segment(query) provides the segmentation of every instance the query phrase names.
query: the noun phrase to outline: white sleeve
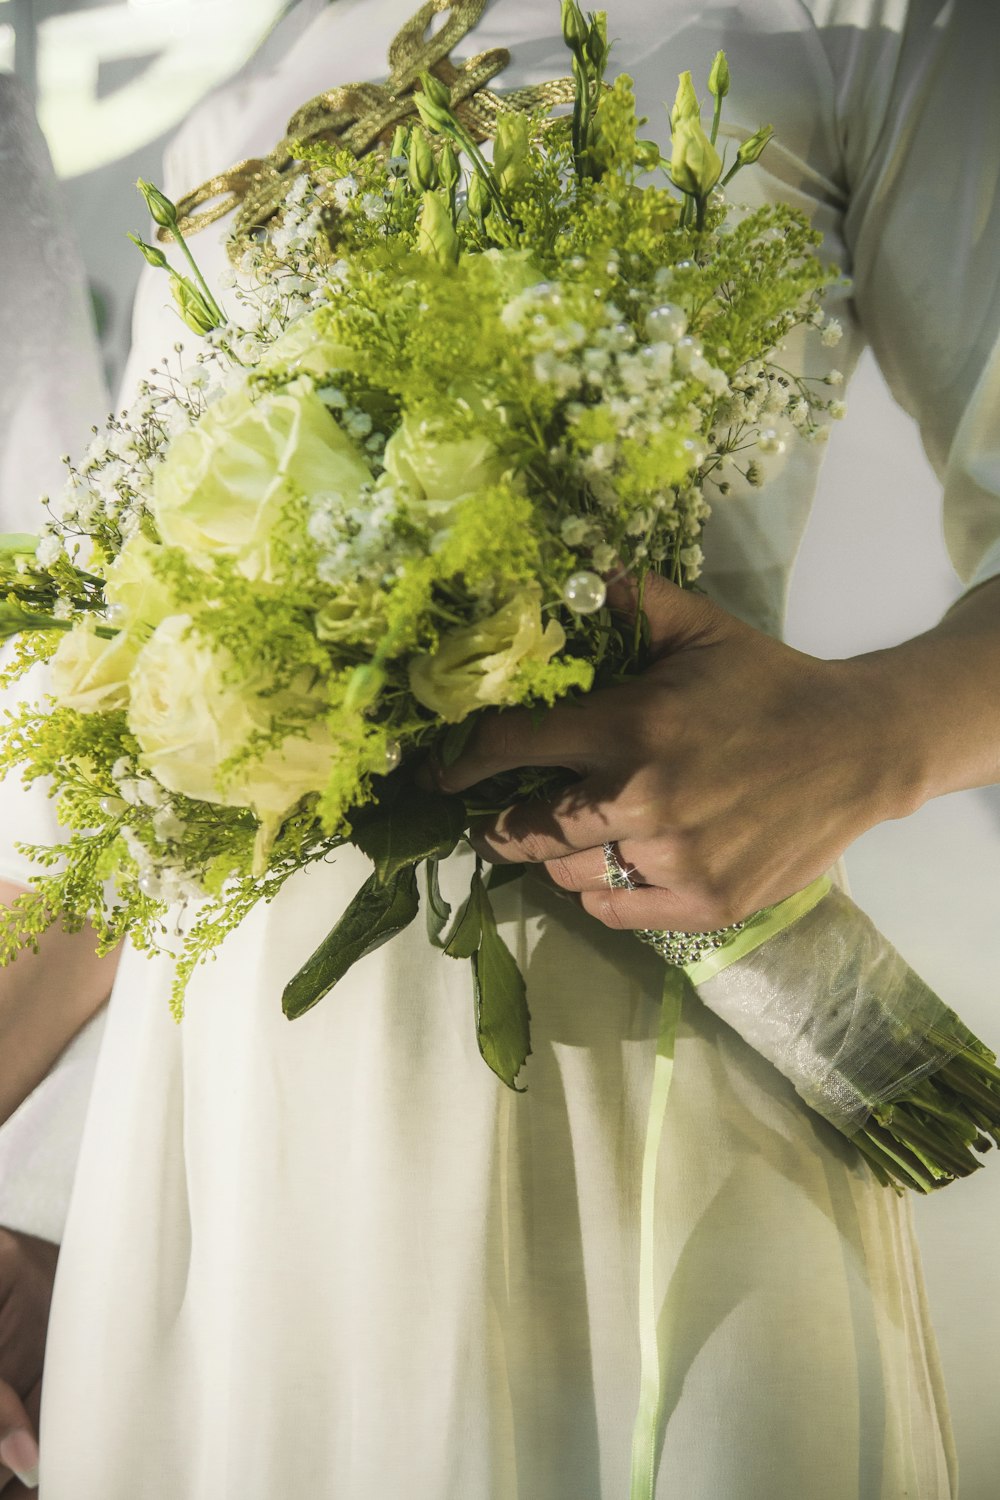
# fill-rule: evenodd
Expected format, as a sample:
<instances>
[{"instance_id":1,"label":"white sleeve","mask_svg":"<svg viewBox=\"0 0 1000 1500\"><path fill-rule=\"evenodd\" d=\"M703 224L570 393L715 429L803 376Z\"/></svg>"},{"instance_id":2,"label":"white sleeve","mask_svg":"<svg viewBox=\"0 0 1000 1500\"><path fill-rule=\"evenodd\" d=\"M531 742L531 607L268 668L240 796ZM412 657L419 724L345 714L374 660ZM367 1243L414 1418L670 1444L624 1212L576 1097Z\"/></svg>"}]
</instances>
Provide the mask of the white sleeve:
<instances>
[{"instance_id":1,"label":"white sleeve","mask_svg":"<svg viewBox=\"0 0 1000 1500\"><path fill-rule=\"evenodd\" d=\"M843 168L851 202L845 222L857 308L872 349L895 399L918 423L927 454L943 485L943 531L949 554L961 581L970 589L1000 573L1000 99L995 76L1000 47L1000 8L991 0L814 0L810 8L835 78Z\"/></svg>"},{"instance_id":2,"label":"white sleeve","mask_svg":"<svg viewBox=\"0 0 1000 1500\"><path fill-rule=\"evenodd\" d=\"M81 452L89 436L88 427L106 414L108 401L89 312L83 268L68 225L46 148L28 101L14 78L0 77L0 198L18 209L0 216L0 340L4 349L4 376L0 386L0 530L37 530L44 517L37 497L61 484L65 476L59 459L63 451ZM105 1013L103 1009L77 1034L42 1081L0 1129L0 1224L58 1242L61 1238ZM0 779L0 877L26 885L33 866L15 847L18 841L47 844L60 837L53 806L41 781L26 789L16 775ZM27 679L0 694L0 711L44 693L45 670L35 668Z\"/></svg>"}]
</instances>

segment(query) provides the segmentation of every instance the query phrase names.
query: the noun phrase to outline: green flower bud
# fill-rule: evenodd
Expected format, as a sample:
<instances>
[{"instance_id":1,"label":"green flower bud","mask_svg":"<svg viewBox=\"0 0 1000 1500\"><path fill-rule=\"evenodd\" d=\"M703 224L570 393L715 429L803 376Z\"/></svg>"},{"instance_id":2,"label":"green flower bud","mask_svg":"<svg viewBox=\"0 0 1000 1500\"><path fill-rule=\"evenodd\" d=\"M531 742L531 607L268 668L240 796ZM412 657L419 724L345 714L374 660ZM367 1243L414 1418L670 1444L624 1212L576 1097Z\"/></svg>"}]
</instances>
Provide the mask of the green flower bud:
<instances>
[{"instance_id":1,"label":"green flower bud","mask_svg":"<svg viewBox=\"0 0 1000 1500\"><path fill-rule=\"evenodd\" d=\"M468 194L468 206L470 214L482 223L489 213L492 206L492 200L485 180L480 172L476 171L470 179Z\"/></svg>"},{"instance_id":2,"label":"green flower bud","mask_svg":"<svg viewBox=\"0 0 1000 1500\"><path fill-rule=\"evenodd\" d=\"M586 52L591 65L598 74L602 75L607 63L609 50L607 39L607 13L602 11L593 14L586 41Z\"/></svg>"},{"instance_id":3,"label":"green flower bud","mask_svg":"<svg viewBox=\"0 0 1000 1500\"><path fill-rule=\"evenodd\" d=\"M709 77L708 86L712 95L717 98L723 98L729 93L730 85L730 76L729 67L725 52L720 49L716 54Z\"/></svg>"},{"instance_id":4,"label":"green flower bud","mask_svg":"<svg viewBox=\"0 0 1000 1500\"><path fill-rule=\"evenodd\" d=\"M691 118L679 119L673 131L672 154L669 169L670 178L681 191L697 198L705 198L718 181L722 171L722 161L698 120Z\"/></svg>"},{"instance_id":5,"label":"green flower bud","mask_svg":"<svg viewBox=\"0 0 1000 1500\"><path fill-rule=\"evenodd\" d=\"M427 192L424 196L418 236L418 251L435 259L444 267L456 265L459 259L460 247L453 220L450 202L446 194Z\"/></svg>"},{"instance_id":6,"label":"green flower bud","mask_svg":"<svg viewBox=\"0 0 1000 1500\"><path fill-rule=\"evenodd\" d=\"M503 192L515 192L528 178L528 154L530 142L530 121L526 115L513 111L499 113L497 120L497 127L494 151L494 168Z\"/></svg>"},{"instance_id":7,"label":"green flower bud","mask_svg":"<svg viewBox=\"0 0 1000 1500\"><path fill-rule=\"evenodd\" d=\"M561 16L563 37L568 47L575 51L584 47L588 38L588 28L578 4L576 0L562 0L562 12Z\"/></svg>"},{"instance_id":8,"label":"green flower bud","mask_svg":"<svg viewBox=\"0 0 1000 1500\"><path fill-rule=\"evenodd\" d=\"M176 207L160 190L146 180L139 178L135 184L144 197L151 216L156 224L162 227L171 228L175 227L178 221L178 215Z\"/></svg>"},{"instance_id":9,"label":"green flower bud","mask_svg":"<svg viewBox=\"0 0 1000 1500\"><path fill-rule=\"evenodd\" d=\"M740 166L751 165L757 161L773 135L774 131L773 126L769 124L758 129L758 131L741 144L737 152L737 161Z\"/></svg>"},{"instance_id":10,"label":"green flower bud","mask_svg":"<svg viewBox=\"0 0 1000 1500\"><path fill-rule=\"evenodd\" d=\"M441 109L450 110L451 104L451 91L449 87L430 73L425 71L420 74L422 89L427 99Z\"/></svg>"},{"instance_id":11,"label":"green flower bud","mask_svg":"<svg viewBox=\"0 0 1000 1500\"><path fill-rule=\"evenodd\" d=\"M193 332L202 336L219 326L219 321L214 315L201 291L188 279L175 274L172 279L171 290L182 319Z\"/></svg>"},{"instance_id":12,"label":"green flower bud","mask_svg":"<svg viewBox=\"0 0 1000 1500\"><path fill-rule=\"evenodd\" d=\"M700 120L700 104L694 89L691 72L687 70L679 74L679 83L673 107L670 112L671 129L674 130L680 121L688 119Z\"/></svg>"},{"instance_id":13,"label":"green flower bud","mask_svg":"<svg viewBox=\"0 0 1000 1500\"><path fill-rule=\"evenodd\" d=\"M166 256L157 248L146 243L135 234L129 233L127 237L140 250L148 264L159 269L168 268L168 262Z\"/></svg>"},{"instance_id":14,"label":"green flower bud","mask_svg":"<svg viewBox=\"0 0 1000 1500\"><path fill-rule=\"evenodd\" d=\"M648 140L637 140L635 160L636 164L641 170L648 171L655 170L660 164L662 159L660 147L656 141Z\"/></svg>"},{"instance_id":15,"label":"green flower bud","mask_svg":"<svg viewBox=\"0 0 1000 1500\"><path fill-rule=\"evenodd\" d=\"M458 156L450 142L446 141L438 164L440 179L444 187L450 192L454 191L461 179L461 170Z\"/></svg>"},{"instance_id":16,"label":"green flower bud","mask_svg":"<svg viewBox=\"0 0 1000 1500\"><path fill-rule=\"evenodd\" d=\"M374 704L387 680L385 670L374 664L363 664L355 668L347 687L343 701L343 708L349 712L362 713Z\"/></svg>"},{"instance_id":17,"label":"green flower bud","mask_svg":"<svg viewBox=\"0 0 1000 1500\"><path fill-rule=\"evenodd\" d=\"M423 123L428 130L435 134L446 133L452 125L452 117L449 109L434 102L427 94L418 92L413 95L413 100Z\"/></svg>"},{"instance_id":18,"label":"green flower bud","mask_svg":"<svg viewBox=\"0 0 1000 1500\"><path fill-rule=\"evenodd\" d=\"M427 191L438 187L439 179L437 163L428 139L423 131L415 129L412 134L408 155L408 173L411 183L417 191Z\"/></svg>"},{"instance_id":19,"label":"green flower bud","mask_svg":"<svg viewBox=\"0 0 1000 1500\"><path fill-rule=\"evenodd\" d=\"M399 157L405 155L407 151L408 141L410 132L408 127L403 125L398 125L395 130L391 147L390 156L395 157Z\"/></svg>"}]
</instances>

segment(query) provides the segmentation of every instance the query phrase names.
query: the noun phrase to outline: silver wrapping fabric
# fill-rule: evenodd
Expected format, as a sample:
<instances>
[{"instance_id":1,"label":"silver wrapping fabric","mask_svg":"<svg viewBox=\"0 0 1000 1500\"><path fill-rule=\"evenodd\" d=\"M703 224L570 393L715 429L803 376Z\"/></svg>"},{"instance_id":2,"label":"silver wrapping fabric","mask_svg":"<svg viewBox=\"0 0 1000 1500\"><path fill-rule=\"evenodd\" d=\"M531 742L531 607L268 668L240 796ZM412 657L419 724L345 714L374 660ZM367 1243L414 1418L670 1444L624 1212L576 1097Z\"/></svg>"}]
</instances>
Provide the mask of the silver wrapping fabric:
<instances>
[{"instance_id":1,"label":"silver wrapping fabric","mask_svg":"<svg viewBox=\"0 0 1000 1500\"><path fill-rule=\"evenodd\" d=\"M809 913L696 987L702 1002L789 1079L806 1103L849 1137L865 1125L875 1109L940 1068L973 1038L965 1026L913 970L850 898L834 886Z\"/></svg>"}]
</instances>

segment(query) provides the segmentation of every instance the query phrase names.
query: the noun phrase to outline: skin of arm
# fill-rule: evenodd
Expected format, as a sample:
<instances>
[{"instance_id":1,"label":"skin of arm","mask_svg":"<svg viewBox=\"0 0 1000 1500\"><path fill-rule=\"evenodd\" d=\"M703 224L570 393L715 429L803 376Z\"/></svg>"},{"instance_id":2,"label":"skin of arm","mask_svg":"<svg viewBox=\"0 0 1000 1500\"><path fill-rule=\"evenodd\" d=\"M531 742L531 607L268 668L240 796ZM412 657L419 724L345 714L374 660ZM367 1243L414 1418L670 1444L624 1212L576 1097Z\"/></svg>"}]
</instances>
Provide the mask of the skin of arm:
<instances>
[{"instance_id":1,"label":"skin of arm","mask_svg":"<svg viewBox=\"0 0 1000 1500\"><path fill-rule=\"evenodd\" d=\"M1000 579L991 580L961 598L934 628L897 646L846 659L824 660L801 653L744 623L704 596L651 577L642 602L650 624L654 661L631 683L593 692L580 705L557 705L533 725L530 711L513 709L486 716L459 760L447 769L432 767L428 776L444 791L459 792L481 780L518 766L566 766L581 780L554 801L523 804L476 830L476 850L490 862L540 864L560 888L577 894L584 908L611 928L707 930L728 925L794 893L825 872L859 835L879 822L907 816L932 797L1000 780ZM609 889L602 845L613 841L638 890ZM624 579L608 590L612 608L634 615L635 589Z\"/></svg>"},{"instance_id":2,"label":"skin of arm","mask_svg":"<svg viewBox=\"0 0 1000 1500\"><path fill-rule=\"evenodd\" d=\"M0 969L0 1125L8 1118L43 1079L71 1040L110 996L121 949L99 959L95 953L96 937L90 927L71 935L56 923L40 936L38 954L24 950L10 966ZM26 888L0 880L0 903L7 906Z\"/></svg>"}]
</instances>

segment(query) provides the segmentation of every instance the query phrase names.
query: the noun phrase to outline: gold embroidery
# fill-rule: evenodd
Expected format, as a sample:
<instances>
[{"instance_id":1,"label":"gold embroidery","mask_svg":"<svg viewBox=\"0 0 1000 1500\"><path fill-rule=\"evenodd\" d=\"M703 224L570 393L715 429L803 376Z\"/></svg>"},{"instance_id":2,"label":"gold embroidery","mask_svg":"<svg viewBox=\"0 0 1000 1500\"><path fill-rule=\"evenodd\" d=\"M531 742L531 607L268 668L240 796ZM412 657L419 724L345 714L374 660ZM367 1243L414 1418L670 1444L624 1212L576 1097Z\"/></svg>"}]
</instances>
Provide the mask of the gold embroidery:
<instances>
[{"instance_id":1,"label":"gold embroidery","mask_svg":"<svg viewBox=\"0 0 1000 1500\"><path fill-rule=\"evenodd\" d=\"M478 54L459 66L451 62L450 51L478 24L487 0L428 0L400 31L388 49L389 77L386 83L346 84L316 96L291 116L284 139L264 158L245 160L211 179L178 201L179 223L182 234L195 234L237 208L231 252L238 260L242 241L275 216L295 178L308 168L292 155L296 143L323 141L349 148L356 156L390 145L396 126L417 116L413 95L421 72L429 71L450 87L457 116L478 144L495 135L497 115L503 110L529 111L572 102L575 92L572 77L498 93L484 87L510 63L510 53L500 47ZM449 10L448 21L433 35L429 34L434 16ZM169 229L158 230L160 241L172 239Z\"/></svg>"}]
</instances>

